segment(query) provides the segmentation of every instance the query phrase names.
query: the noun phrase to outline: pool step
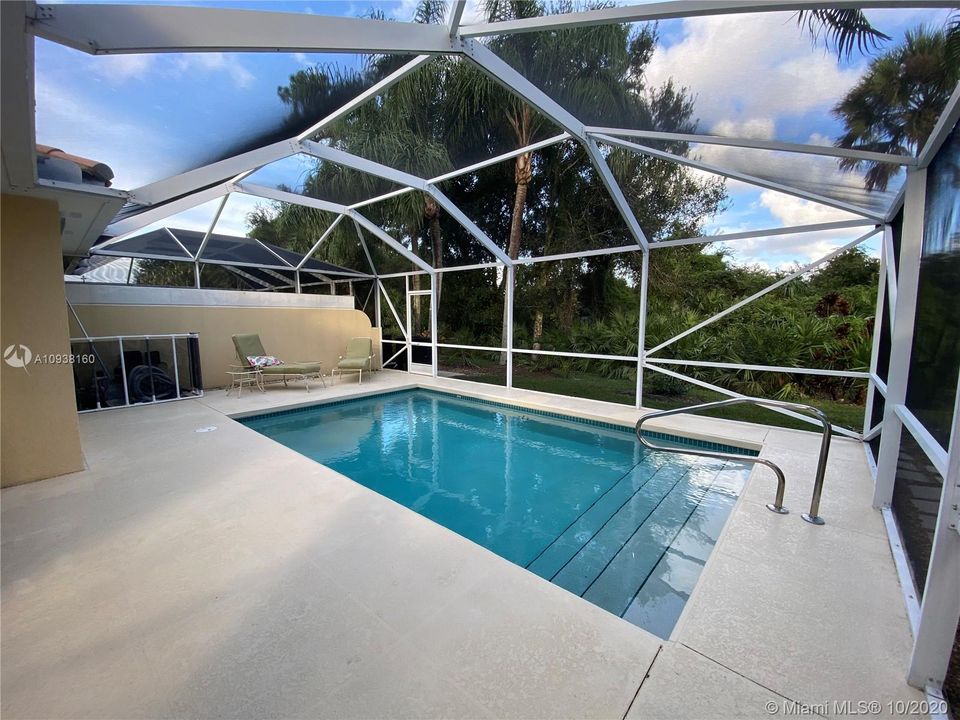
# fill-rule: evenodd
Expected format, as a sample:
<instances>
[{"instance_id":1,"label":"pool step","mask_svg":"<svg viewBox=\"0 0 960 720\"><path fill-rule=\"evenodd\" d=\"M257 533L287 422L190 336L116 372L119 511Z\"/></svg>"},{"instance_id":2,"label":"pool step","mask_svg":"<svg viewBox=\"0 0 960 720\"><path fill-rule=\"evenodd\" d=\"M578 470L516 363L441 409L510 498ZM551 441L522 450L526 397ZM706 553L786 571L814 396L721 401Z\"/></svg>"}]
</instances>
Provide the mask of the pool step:
<instances>
[{"instance_id":1,"label":"pool step","mask_svg":"<svg viewBox=\"0 0 960 720\"><path fill-rule=\"evenodd\" d=\"M637 526L633 534L591 583L582 595L585 599L618 615L623 615L640 589L689 520L712 485L718 472L707 473L693 468L683 479L690 480L689 476L709 474L709 477L692 478L693 482L678 482L658 505L655 511L641 524Z\"/></svg>"},{"instance_id":2,"label":"pool step","mask_svg":"<svg viewBox=\"0 0 960 720\"><path fill-rule=\"evenodd\" d=\"M545 579L551 580L610 519L664 466L665 460L661 458L653 460L648 459L628 471L589 507L559 536L526 567Z\"/></svg>"},{"instance_id":3,"label":"pool step","mask_svg":"<svg viewBox=\"0 0 960 720\"><path fill-rule=\"evenodd\" d=\"M529 569L607 610L645 627L657 624L658 618L675 618L679 613L663 612L665 604L681 607L700 572L720 529L708 526L718 521L722 526L724 514L717 515L716 508L732 506L736 495L724 490L742 484L744 468L720 464L670 465L639 465L619 481L530 565ZM665 619L661 631L665 638L672 628L672 620Z\"/></svg>"},{"instance_id":4,"label":"pool step","mask_svg":"<svg viewBox=\"0 0 960 720\"><path fill-rule=\"evenodd\" d=\"M726 467L716 478L710 490L706 493L686 524L665 552L621 616L628 621L664 638L669 638L672 629L696 583L726 519L749 472L749 468Z\"/></svg>"}]
</instances>

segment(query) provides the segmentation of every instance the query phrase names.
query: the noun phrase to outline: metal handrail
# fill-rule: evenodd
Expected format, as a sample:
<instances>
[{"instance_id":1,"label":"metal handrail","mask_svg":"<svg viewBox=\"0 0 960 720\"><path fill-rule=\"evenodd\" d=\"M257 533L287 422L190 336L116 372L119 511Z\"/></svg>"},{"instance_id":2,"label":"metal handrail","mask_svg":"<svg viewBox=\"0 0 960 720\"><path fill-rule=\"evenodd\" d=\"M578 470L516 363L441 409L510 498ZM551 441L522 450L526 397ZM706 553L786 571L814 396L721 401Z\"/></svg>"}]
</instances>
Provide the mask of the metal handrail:
<instances>
[{"instance_id":1,"label":"metal handrail","mask_svg":"<svg viewBox=\"0 0 960 720\"><path fill-rule=\"evenodd\" d=\"M747 455L682 447L678 448L661 446L652 443L642 435L642 425L650 419L688 413L692 413L739 404L749 404L787 409L814 417L822 423L823 429L818 465L809 511L800 515L804 520L815 525L823 525L825 521L818 514L832 434L832 426L824 413L817 408L802 404L748 397L740 397L669 410L657 411L645 414L636 422L635 431L640 443L653 450L732 460L754 464L761 464L770 468L777 475L778 485L774 502L765 506L770 510L780 514L785 514L789 511L783 506L783 501L786 483L784 473L778 465L768 459Z\"/></svg>"}]
</instances>

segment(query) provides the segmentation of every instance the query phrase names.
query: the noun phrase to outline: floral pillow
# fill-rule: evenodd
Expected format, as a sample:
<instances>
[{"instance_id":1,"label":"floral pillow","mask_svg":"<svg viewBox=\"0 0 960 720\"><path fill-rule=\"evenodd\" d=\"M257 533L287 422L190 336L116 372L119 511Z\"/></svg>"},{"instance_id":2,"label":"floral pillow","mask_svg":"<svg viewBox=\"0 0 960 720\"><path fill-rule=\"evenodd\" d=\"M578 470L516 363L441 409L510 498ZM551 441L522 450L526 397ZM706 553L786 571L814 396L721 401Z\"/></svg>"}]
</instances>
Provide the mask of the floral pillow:
<instances>
[{"instance_id":1,"label":"floral pillow","mask_svg":"<svg viewBox=\"0 0 960 720\"><path fill-rule=\"evenodd\" d=\"M258 368L282 365L283 361L273 356L247 356L247 360L250 366Z\"/></svg>"}]
</instances>

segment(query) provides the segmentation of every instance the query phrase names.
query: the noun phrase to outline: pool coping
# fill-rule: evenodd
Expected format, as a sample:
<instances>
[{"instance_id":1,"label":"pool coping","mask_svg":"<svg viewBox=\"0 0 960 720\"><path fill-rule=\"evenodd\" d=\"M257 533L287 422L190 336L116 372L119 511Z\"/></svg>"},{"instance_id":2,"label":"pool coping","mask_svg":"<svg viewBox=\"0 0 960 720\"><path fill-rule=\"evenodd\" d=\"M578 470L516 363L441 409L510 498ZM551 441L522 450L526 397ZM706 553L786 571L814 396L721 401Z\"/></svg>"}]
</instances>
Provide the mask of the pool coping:
<instances>
[{"instance_id":1,"label":"pool coping","mask_svg":"<svg viewBox=\"0 0 960 720\"><path fill-rule=\"evenodd\" d=\"M378 388L354 393L346 397L322 398L286 404L267 409L247 410L223 413L231 419L238 421L251 418L295 413L322 406L348 403L376 396L419 390L463 397L495 406L581 423L615 431L634 432L634 424L629 422L619 422L614 418L565 407L564 412L557 412L555 408L518 398L506 399L476 391L472 388L449 388L415 381L405 385L396 386L389 389ZM740 451L756 457L763 451L764 443L724 435L685 429L679 432L676 428L653 421L645 434L652 438L688 444L696 448L732 453ZM629 406L604 403L613 405L619 410L630 410ZM640 414L646 414L657 410L643 409ZM537 393L547 396L551 394Z\"/></svg>"}]
</instances>

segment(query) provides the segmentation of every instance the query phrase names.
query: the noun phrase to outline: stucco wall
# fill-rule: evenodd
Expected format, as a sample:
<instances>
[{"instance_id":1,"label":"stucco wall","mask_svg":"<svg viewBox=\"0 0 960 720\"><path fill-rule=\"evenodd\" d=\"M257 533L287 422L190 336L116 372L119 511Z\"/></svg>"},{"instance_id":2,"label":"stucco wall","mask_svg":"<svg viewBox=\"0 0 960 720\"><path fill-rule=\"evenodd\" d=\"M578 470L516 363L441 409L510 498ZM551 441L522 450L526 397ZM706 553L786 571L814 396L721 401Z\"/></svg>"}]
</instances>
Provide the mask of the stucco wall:
<instances>
[{"instance_id":1,"label":"stucco wall","mask_svg":"<svg viewBox=\"0 0 960 720\"><path fill-rule=\"evenodd\" d=\"M0 342L4 350L15 344L26 346L34 356L70 353L67 314L64 298L58 206L57 202L3 194L0 209ZM8 486L77 471L84 467L81 450L72 369L69 364L31 364L24 368L12 367L4 362L0 364L0 446L0 485Z\"/></svg>"},{"instance_id":2,"label":"stucco wall","mask_svg":"<svg viewBox=\"0 0 960 720\"><path fill-rule=\"evenodd\" d=\"M236 361L231 336L235 333L259 333L266 352L288 361L318 360L324 363L324 373L328 374L351 337L373 337L375 350L379 354L379 330L372 328L367 316L358 310L339 307L300 307L285 305L285 297L253 293L243 293L266 305L258 307L218 304L230 299L203 291L186 290L197 298L196 305L174 304L159 305L143 304L123 304L123 291L117 288L101 293L105 302L92 302L87 288L74 299L73 288L68 288L72 302L89 336L158 334L189 332L199 332L203 379L206 388L222 387L229 383L228 366ZM71 316L71 337L82 337L83 333ZM130 297L140 299L144 290L131 288ZM313 296L318 304L329 302L322 296Z\"/></svg>"}]
</instances>

